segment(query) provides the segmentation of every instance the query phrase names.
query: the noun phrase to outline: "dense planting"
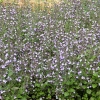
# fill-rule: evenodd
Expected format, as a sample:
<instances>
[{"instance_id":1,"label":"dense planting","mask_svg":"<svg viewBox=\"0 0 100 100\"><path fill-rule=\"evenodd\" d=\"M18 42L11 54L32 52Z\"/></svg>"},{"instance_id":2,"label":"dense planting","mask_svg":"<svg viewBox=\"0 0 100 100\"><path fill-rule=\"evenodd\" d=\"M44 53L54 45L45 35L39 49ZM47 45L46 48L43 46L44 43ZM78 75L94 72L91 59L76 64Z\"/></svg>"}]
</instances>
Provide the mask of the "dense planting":
<instances>
[{"instance_id":1,"label":"dense planting","mask_svg":"<svg viewBox=\"0 0 100 100\"><path fill-rule=\"evenodd\" d=\"M63 2L58 5L55 4L53 8L50 9L50 13L45 9L42 11L33 12L30 6L19 8L15 5L9 6L5 6L0 5L0 94L1 100L60 100L100 100L100 2L95 0L96 1L88 1L83 0L81 1L71 1L68 3Z\"/></svg>"}]
</instances>

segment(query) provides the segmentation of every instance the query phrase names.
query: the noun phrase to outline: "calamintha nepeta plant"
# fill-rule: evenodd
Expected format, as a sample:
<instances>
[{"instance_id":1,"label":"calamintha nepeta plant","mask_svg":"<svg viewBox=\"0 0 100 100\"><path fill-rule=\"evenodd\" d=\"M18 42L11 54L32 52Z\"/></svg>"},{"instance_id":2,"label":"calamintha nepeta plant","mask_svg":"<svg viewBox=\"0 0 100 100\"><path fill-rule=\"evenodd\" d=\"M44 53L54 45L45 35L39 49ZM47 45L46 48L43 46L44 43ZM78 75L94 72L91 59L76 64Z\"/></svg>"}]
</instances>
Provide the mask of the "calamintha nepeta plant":
<instances>
[{"instance_id":1,"label":"calamintha nepeta plant","mask_svg":"<svg viewBox=\"0 0 100 100\"><path fill-rule=\"evenodd\" d=\"M63 2L59 5L54 4L54 9L51 9L51 13L47 13L46 11L42 11L34 12L32 10L28 5L28 7L24 7L20 9L15 6L8 6L6 7L0 6L0 21L3 23L0 23L0 81L0 93L5 100L21 99L26 100L32 99L37 99L41 98L44 100L48 100L54 98L59 98L72 100L72 98L77 99L83 98L85 100L90 97L88 95L99 100L99 90L92 93L93 88L96 89L99 85L99 74L100 68L99 70L100 63L99 59L100 51L100 43L99 39L100 31L100 20L99 22L100 17L99 13L100 13L99 7L97 3L93 1L94 2L84 1L86 2L79 1L81 2L71 2L70 5ZM85 94L79 94L83 92ZM96 98L94 94L96 92Z\"/></svg>"}]
</instances>

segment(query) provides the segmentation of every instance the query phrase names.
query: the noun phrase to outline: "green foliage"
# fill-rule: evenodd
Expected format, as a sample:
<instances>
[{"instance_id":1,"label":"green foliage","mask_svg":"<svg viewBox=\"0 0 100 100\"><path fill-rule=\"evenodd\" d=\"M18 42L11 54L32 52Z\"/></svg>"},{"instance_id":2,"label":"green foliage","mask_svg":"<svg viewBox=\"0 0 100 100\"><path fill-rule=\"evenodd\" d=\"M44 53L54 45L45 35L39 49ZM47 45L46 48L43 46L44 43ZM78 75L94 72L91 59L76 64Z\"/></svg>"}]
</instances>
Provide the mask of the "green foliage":
<instances>
[{"instance_id":1,"label":"green foliage","mask_svg":"<svg viewBox=\"0 0 100 100\"><path fill-rule=\"evenodd\" d=\"M70 32L70 29L71 31L73 27L73 23L71 19L67 20L67 22L65 24L65 32Z\"/></svg>"},{"instance_id":2,"label":"green foliage","mask_svg":"<svg viewBox=\"0 0 100 100\"><path fill-rule=\"evenodd\" d=\"M35 83L33 89L30 85L29 89L31 89L28 95L29 95L29 99L35 99L40 100L38 99L42 98L46 100L51 100L54 95L55 97L55 90L56 88L54 84L47 82L48 81L42 82L43 81L39 82L38 79Z\"/></svg>"},{"instance_id":3,"label":"green foliage","mask_svg":"<svg viewBox=\"0 0 100 100\"><path fill-rule=\"evenodd\" d=\"M25 82L18 82L13 79L13 81L8 82L5 84L1 86L4 86L0 88L2 89L0 90L7 91L2 95L5 100L13 100L13 99L17 100L21 99L22 100L27 100L28 96L26 92L25 91Z\"/></svg>"}]
</instances>

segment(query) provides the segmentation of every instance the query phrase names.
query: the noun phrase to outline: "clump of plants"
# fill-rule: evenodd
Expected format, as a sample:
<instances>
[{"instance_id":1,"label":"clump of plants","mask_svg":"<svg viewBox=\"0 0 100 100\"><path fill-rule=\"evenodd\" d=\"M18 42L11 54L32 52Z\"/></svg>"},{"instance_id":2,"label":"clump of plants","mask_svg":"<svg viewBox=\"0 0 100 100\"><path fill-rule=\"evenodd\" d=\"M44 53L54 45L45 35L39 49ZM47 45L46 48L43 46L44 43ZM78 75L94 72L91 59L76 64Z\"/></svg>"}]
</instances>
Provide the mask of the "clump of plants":
<instances>
[{"instance_id":1,"label":"clump of plants","mask_svg":"<svg viewBox=\"0 0 100 100\"><path fill-rule=\"evenodd\" d=\"M100 98L100 39L100 6L98 1L78 1L69 1L69 3L65 3L63 0L60 5L56 5L56 3L50 13L46 12L46 10L34 12L30 6L24 7L20 9L15 5L11 6L0 6L0 65L0 96L1 100L60 100L99 100Z\"/></svg>"}]
</instances>

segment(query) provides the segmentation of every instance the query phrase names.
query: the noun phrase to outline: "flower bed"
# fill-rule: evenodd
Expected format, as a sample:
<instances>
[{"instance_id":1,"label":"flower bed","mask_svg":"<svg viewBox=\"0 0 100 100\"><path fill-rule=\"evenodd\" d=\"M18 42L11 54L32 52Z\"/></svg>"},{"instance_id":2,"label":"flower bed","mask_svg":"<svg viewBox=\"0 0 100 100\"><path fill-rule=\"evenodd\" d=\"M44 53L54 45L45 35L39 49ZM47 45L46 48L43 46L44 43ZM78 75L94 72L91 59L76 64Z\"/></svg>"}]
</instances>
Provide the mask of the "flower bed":
<instances>
[{"instance_id":1,"label":"flower bed","mask_svg":"<svg viewBox=\"0 0 100 100\"><path fill-rule=\"evenodd\" d=\"M57 6L55 3L54 9L51 9L52 12L49 14L45 11L39 11L35 12L29 7L23 7L20 9L16 6L0 6L0 64L0 97L5 100L50 100L54 99L63 100L99 100L100 98L100 40L100 16L99 3L95 2L89 2L87 1L81 2L71 2L71 5L67 4L63 2Z\"/></svg>"}]
</instances>

